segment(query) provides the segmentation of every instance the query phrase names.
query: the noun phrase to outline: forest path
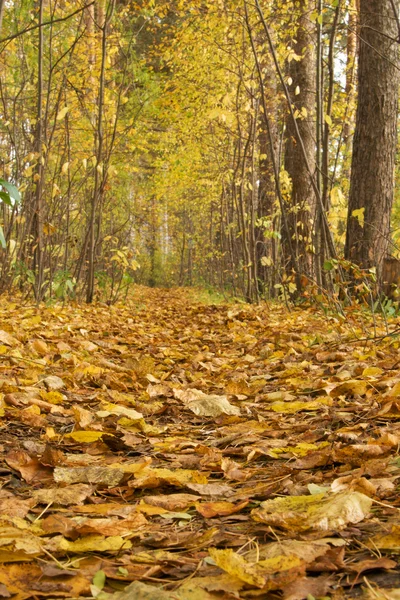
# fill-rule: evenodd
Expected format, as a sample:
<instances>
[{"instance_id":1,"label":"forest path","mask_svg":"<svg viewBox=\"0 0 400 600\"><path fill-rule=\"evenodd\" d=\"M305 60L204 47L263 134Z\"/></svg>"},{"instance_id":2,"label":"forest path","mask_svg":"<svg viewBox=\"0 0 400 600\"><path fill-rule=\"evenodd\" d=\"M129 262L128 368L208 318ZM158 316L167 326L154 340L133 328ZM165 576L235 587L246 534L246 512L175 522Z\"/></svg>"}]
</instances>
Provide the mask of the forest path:
<instances>
[{"instance_id":1,"label":"forest path","mask_svg":"<svg viewBox=\"0 0 400 600\"><path fill-rule=\"evenodd\" d=\"M395 553L400 552L399 501L400 388L399 343L395 335L375 341L363 339L372 326L359 312L350 312L346 320L303 309L288 311L281 306L207 305L192 302L186 291L137 289L128 303L115 305L30 307L1 300L0 337L2 410L0 439L2 458L0 501L0 594L14 598L136 598L196 600L256 598L358 597L367 589L388 588L400 588L400 574Z\"/></svg>"}]
</instances>

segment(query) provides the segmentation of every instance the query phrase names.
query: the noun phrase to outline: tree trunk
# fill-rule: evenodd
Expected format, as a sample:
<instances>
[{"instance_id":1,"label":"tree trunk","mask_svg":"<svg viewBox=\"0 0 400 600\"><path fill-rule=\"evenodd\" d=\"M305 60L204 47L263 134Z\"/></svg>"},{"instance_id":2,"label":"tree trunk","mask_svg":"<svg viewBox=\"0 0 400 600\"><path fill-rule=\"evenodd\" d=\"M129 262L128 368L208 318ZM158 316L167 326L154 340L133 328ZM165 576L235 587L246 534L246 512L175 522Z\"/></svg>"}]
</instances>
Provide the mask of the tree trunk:
<instances>
[{"instance_id":1,"label":"tree trunk","mask_svg":"<svg viewBox=\"0 0 400 600\"><path fill-rule=\"evenodd\" d=\"M312 172L315 168L315 141L314 137L315 101L315 53L312 40L315 36L315 26L310 19L310 14L315 4L309 0L295 0L294 7L297 14L298 27L292 49L301 59L291 58L289 65L289 76L292 81L290 88L299 133L302 139L305 153ZM292 191L288 215L289 227L293 246L296 252L299 269L302 274L312 275L312 223L315 213L316 200L307 166L302 148L296 132L292 117L288 115L286 130L285 161L285 168L289 175L292 182ZM294 268L287 252L287 262L290 271Z\"/></svg>"},{"instance_id":2,"label":"tree trunk","mask_svg":"<svg viewBox=\"0 0 400 600\"><path fill-rule=\"evenodd\" d=\"M105 4L104 0L99 0L97 5L99 22L98 25L101 31L101 60L98 99L96 136L96 166L94 174L94 188L91 203L91 208L89 224L88 267L86 298L87 303L91 303L94 297L95 279L96 244L98 239L99 231L95 225L99 226L98 215L99 206L101 205L103 186L105 176L104 169L104 117L103 113L104 105L105 88L106 82L105 77L107 53L108 25L112 15L115 0L110 0L109 8L107 16L105 18Z\"/></svg>"},{"instance_id":3,"label":"tree trunk","mask_svg":"<svg viewBox=\"0 0 400 600\"><path fill-rule=\"evenodd\" d=\"M353 140L355 113L356 92L357 52L358 15L359 13L359 0L350 0L348 16L348 28L346 50L347 59L346 60L346 75L345 94L347 102L342 136L344 149L343 154L343 161L341 181L341 187L346 196L348 196L350 182L351 168L351 159Z\"/></svg>"},{"instance_id":4,"label":"tree trunk","mask_svg":"<svg viewBox=\"0 0 400 600\"><path fill-rule=\"evenodd\" d=\"M394 192L394 168L397 140L397 118L399 81L397 27L393 12L393 6L399 9L400 0L360 0L360 43L358 73L358 101L353 149L345 251L346 258L365 268L376 267L379 276L383 260L387 252L390 233L390 217Z\"/></svg>"},{"instance_id":5,"label":"tree trunk","mask_svg":"<svg viewBox=\"0 0 400 600\"><path fill-rule=\"evenodd\" d=\"M39 157L37 164L36 173L34 178L35 184L35 204L33 224L33 232L34 255L33 268L35 275L35 283L34 288L36 300L40 302L42 295L43 273L43 157L43 72L43 50L44 44L42 23L45 0L40 0L39 7L38 49L38 72L37 95L37 118L35 138L35 149Z\"/></svg>"},{"instance_id":6,"label":"tree trunk","mask_svg":"<svg viewBox=\"0 0 400 600\"><path fill-rule=\"evenodd\" d=\"M1 33L3 19L5 4L5 0L0 0L0 31Z\"/></svg>"},{"instance_id":7,"label":"tree trunk","mask_svg":"<svg viewBox=\"0 0 400 600\"><path fill-rule=\"evenodd\" d=\"M275 204L277 200L276 183L274 177L274 167L272 154L264 116L261 116L259 125L258 140L260 157L259 162L259 179L257 213L258 226L256 228L256 255L259 280L259 292L268 290L268 295L273 297L275 293L275 275L277 270L276 259L276 239L272 235ZM279 135L278 120L279 105L276 100L278 92L276 77L269 56L260 62L264 76L262 83L266 107L269 108L270 132L276 158L279 153Z\"/></svg>"}]
</instances>

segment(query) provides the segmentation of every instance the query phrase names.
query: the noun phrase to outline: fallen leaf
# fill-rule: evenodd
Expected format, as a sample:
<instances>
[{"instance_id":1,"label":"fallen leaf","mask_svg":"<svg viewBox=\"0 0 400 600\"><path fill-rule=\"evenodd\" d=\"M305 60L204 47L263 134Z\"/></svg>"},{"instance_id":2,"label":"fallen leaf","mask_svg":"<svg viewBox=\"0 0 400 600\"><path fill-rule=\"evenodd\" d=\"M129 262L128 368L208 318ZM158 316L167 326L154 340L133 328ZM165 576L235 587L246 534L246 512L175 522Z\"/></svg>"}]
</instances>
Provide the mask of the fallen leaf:
<instances>
[{"instance_id":1,"label":"fallen leaf","mask_svg":"<svg viewBox=\"0 0 400 600\"><path fill-rule=\"evenodd\" d=\"M93 492L92 486L77 483L78 484L63 488L50 488L39 490L33 490L32 497L37 504L58 504L62 506L68 506L83 503Z\"/></svg>"},{"instance_id":2,"label":"fallen leaf","mask_svg":"<svg viewBox=\"0 0 400 600\"><path fill-rule=\"evenodd\" d=\"M31 345L35 352L41 356L46 356L49 352L49 348L46 342L42 340L38 339L31 341Z\"/></svg>"},{"instance_id":3,"label":"fallen leaf","mask_svg":"<svg viewBox=\"0 0 400 600\"><path fill-rule=\"evenodd\" d=\"M48 391L52 392L57 391L58 391L65 388L65 386L64 382L60 377L53 375L43 378L42 382Z\"/></svg>"},{"instance_id":4,"label":"fallen leaf","mask_svg":"<svg viewBox=\"0 0 400 600\"><path fill-rule=\"evenodd\" d=\"M66 467L56 467L53 474L55 482L71 484L80 483L96 484L111 487L117 486L122 480L125 475L123 471L115 468L101 467L91 466L93 467L74 467L70 468Z\"/></svg>"},{"instance_id":5,"label":"fallen leaf","mask_svg":"<svg viewBox=\"0 0 400 600\"><path fill-rule=\"evenodd\" d=\"M95 442L102 438L104 432L98 431L83 430L81 431L76 431L66 434L65 437L70 438L77 442L90 444Z\"/></svg>"},{"instance_id":6,"label":"fallen leaf","mask_svg":"<svg viewBox=\"0 0 400 600\"><path fill-rule=\"evenodd\" d=\"M110 403L103 403L101 411L97 413L99 416L104 417L113 414L121 416L125 416L131 420L139 420L143 418L143 414L136 411L136 410L128 408L129 407L120 406Z\"/></svg>"},{"instance_id":7,"label":"fallen leaf","mask_svg":"<svg viewBox=\"0 0 400 600\"><path fill-rule=\"evenodd\" d=\"M365 395L367 391L367 382L363 380L350 380L336 386L330 391L330 395L332 398L336 398L340 396L347 396L345 397L361 396Z\"/></svg>"},{"instance_id":8,"label":"fallen leaf","mask_svg":"<svg viewBox=\"0 0 400 600\"><path fill-rule=\"evenodd\" d=\"M19 341L10 334L4 330L0 330L0 343L11 347L19 345Z\"/></svg>"},{"instance_id":9,"label":"fallen leaf","mask_svg":"<svg viewBox=\"0 0 400 600\"><path fill-rule=\"evenodd\" d=\"M47 545L51 550L61 551L80 554L88 552L119 552L130 549L132 547L132 543L120 536L114 536L106 537L99 535L89 535L74 541L70 541L60 536L52 539Z\"/></svg>"},{"instance_id":10,"label":"fallen leaf","mask_svg":"<svg viewBox=\"0 0 400 600\"><path fill-rule=\"evenodd\" d=\"M218 497L221 496L223 497L233 495L234 491L229 485L221 483L208 483L204 484L188 482L185 486L203 496L214 496Z\"/></svg>"},{"instance_id":11,"label":"fallen leaf","mask_svg":"<svg viewBox=\"0 0 400 600\"><path fill-rule=\"evenodd\" d=\"M169 511L183 510L195 504L199 500L199 496L197 496L190 494L178 493L176 494L165 495L149 496L144 496L143 501L148 504L158 507L161 507Z\"/></svg>"},{"instance_id":12,"label":"fallen leaf","mask_svg":"<svg viewBox=\"0 0 400 600\"><path fill-rule=\"evenodd\" d=\"M324 397L318 400L303 401L285 402L275 402L270 405L270 409L275 412L292 414L303 411L312 411L317 410L321 408L321 406L332 406L332 399Z\"/></svg>"},{"instance_id":13,"label":"fallen leaf","mask_svg":"<svg viewBox=\"0 0 400 600\"><path fill-rule=\"evenodd\" d=\"M172 470L161 468L157 468L145 467L135 474L135 479L128 482L129 486L135 488L151 488L158 487L164 484L180 487L188 486L188 484L196 483L197 484L207 484L207 477L197 471L181 469Z\"/></svg>"},{"instance_id":14,"label":"fallen leaf","mask_svg":"<svg viewBox=\"0 0 400 600\"><path fill-rule=\"evenodd\" d=\"M209 548L210 555L218 566L228 573L252 586L268 590L279 589L303 573L305 569L305 564L299 557L295 556L282 555L251 563L230 549L224 550L219 550L215 548Z\"/></svg>"},{"instance_id":15,"label":"fallen leaf","mask_svg":"<svg viewBox=\"0 0 400 600\"><path fill-rule=\"evenodd\" d=\"M321 494L310 496L298 496L278 498L261 503L260 508L252 511L252 516L256 521L260 521L274 526L278 526L291 531L304 531L311 530L318 531L339 530L344 528L349 523L357 523L363 520L369 513L372 503L370 498L358 492L344 492L330 495Z\"/></svg>"},{"instance_id":16,"label":"fallen leaf","mask_svg":"<svg viewBox=\"0 0 400 600\"><path fill-rule=\"evenodd\" d=\"M246 507L249 501L246 500L238 504L233 504L235 503L225 501L215 502L205 502L201 503L197 502L195 506L197 511L206 518L211 518L219 516L227 516L241 511L245 507Z\"/></svg>"},{"instance_id":17,"label":"fallen leaf","mask_svg":"<svg viewBox=\"0 0 400 600\"><path fill-rule=\"evenodd\" d=\"M262 588L265 586L266 580L262 573L257 570L256 566L246 561L243 557L236 553L232 549L220 550L214 548L210 548L209 553L211 557L220 568L244 582L255 587Z\"/></svg>"},{"instance_id":18,"label":"fallen leaf","mask_svg":"<svg viewBox=\"0 0 400 600\"><path fill-rule=\"evenodd\" d=\"M370 548L374 549L376 548L380 550L389 550L395 552L400 553L400 526L394 525L389 533L379 534L374 536L368 540L367 544Z\"/></svg>"},{"instance_id":19,"label":"fallen leaf","mask_svg":"<svg viewBox=\"0 0 400 600\"><path fill-rule=\"evenodd\" d=\"M182 390L174 389L174 396L183 402L185 406L191 410L195 414L199 416L204 416L217 417L223 414L230 415L240 415L240 409L229 402L226 396L208 395L199 390L195 389Z\"/></svg>"},{"instance_id":20,"label":"fallen leaf","mask_svg":"<svg viewBox=\"0 0 400 600\"><path fill-rule=\"evenodd\" d=\"M322 575L322 576L314 578L306 577L300 578L291 583L287 586L283 588L283 600L309 600L312 598L321 598L326 596L335 582L331 576Z\"/></svg>"},{"instance_id":21,"label":"fallen leaf","mask_svg":"<svg viewBox=\"0 0 400 600\"><path fill-rule=\"evenodd\" d=\"M241 469L240 465L236 462L229 458L223 458L221 461L221 468L227 478L227 479L235 481L245 481L251 476L251 472L246 472L245 470Z\"/></svg>"},{"instance_id":22,"label":"fallen leaf","mask_svg":"<svg viewBox=\"0 0 400 600\"><path fill-rule=\"evenodd\" d=\"M176 594L167 592L159 588L139 582L134 582L127 586L124 591L115 593L110 596L110 600L176 600L177 598Z\"/></svg>"},{"instance_id":23,"label":"fallen leaf","mask_svg":"<svg viewBox=\"0 0 400 600\"><path fill-rule=\"evenodd\" d=\"M352 563L346 566L349 571L353 571L359 574L371 570L384 569L386 570L391 569L395 569L397 566L397 562L393 560L384 557L380 557L382 558L374 559L364 560L357 563Z\"/></svg>"}]
</instances>

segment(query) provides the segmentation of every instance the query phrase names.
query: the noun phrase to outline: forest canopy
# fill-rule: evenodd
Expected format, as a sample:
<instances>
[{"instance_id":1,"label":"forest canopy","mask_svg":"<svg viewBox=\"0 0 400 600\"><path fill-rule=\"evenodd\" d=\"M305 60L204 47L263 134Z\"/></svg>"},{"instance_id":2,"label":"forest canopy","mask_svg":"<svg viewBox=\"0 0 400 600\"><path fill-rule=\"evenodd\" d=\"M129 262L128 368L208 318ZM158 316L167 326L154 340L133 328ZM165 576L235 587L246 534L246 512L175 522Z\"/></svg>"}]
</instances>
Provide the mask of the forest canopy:
<instances>
[{"instance_id":1,"label":"forest canopy","mask_svg":"<svg viewBox=\"0 0 400 600\"><path fill-rule=\"evenodd\" d=\"M262 298L292 298L302 295L337 298L351 288L368 295L376 285L390 295L400 273L397 254L400 208L395 190L399 69L398 55L400 28L398 0L141 0L0 0L0 152L2 249L0 259L1 292L15 286L38 299L81 297L111 301L128 291L132 282L152 285L206 285L254 302Z\"/></svg>"}]
</instances>

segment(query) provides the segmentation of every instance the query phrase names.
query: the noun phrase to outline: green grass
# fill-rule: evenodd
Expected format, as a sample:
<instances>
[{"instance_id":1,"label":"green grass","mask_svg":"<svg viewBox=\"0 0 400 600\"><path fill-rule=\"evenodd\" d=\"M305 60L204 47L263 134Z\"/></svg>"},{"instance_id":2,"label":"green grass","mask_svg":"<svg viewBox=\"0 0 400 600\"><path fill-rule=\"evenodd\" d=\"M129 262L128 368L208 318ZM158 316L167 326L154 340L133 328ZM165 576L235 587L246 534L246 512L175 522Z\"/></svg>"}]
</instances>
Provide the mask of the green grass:
<instances>
[{"instance_id":1,"label":"green grass","mask_svg":"<svg viewBox=\"0 0 400 600\"><path fill-rule=\"evenodd\" d=\"M188 295L191 301L201 303L201 304L212 305L217 304L217 305L237 302L237 299L227 294L224 294L216 290L211 288L194 287L188 289Z\"/></svg>"}]
</instances>

